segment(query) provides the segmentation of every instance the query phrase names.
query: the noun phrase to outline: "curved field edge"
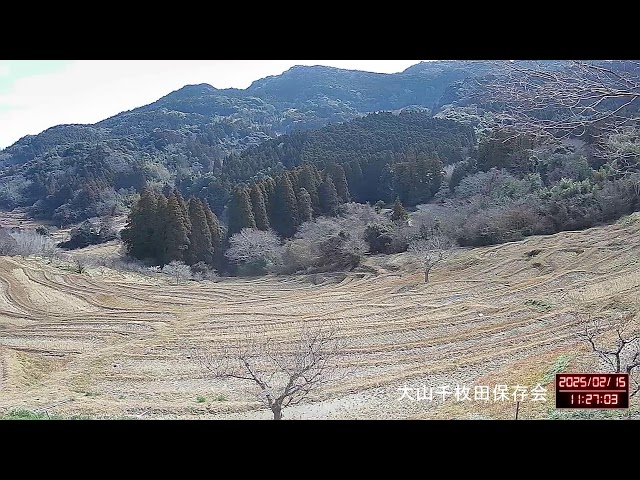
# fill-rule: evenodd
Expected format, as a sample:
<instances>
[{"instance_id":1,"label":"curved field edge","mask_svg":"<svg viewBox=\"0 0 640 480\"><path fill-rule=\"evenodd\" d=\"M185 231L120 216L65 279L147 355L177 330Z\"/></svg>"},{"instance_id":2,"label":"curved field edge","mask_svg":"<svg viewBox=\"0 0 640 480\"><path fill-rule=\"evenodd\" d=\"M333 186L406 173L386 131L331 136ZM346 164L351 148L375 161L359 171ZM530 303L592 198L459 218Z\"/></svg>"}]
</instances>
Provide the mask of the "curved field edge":
<instances>
[{"instance_id":1,"label":"curved field edge","mask_svg":"<svg viewBox=\"0 0 640 480\"><path fill-rule=\"evenodd\" d=\"M406 254L368 257L365 270L333 275L220 279L216 282L190 282L179 285L100 267L78 275L39 258L0 257L0 416L19 410L66 418L267 418L271 415L256 402L252 384L214 379L193 360L192 351L221 352L226 345L257 329L268 329L285 349L302 320L312 325L336 324L346 344L335 360L337 367L350 373L312 394L303 403L285 410L285 418L383 419L388 418L515 418L515 401L456 401L455 397L415 400L399 399L404 388L437 387L515 385L546 388L547 402L521 401L518 418L637 418L637 398L629 411L596 414L555 411L552 371L601 371L601 366L578 336L588 315L611 318L634 313L636 323L640 309L640 223L637 212L613 225L538 237L496 246L461 250L433 270L428 284L423 284L421 272Z\"/></svg>"}]
</instances>

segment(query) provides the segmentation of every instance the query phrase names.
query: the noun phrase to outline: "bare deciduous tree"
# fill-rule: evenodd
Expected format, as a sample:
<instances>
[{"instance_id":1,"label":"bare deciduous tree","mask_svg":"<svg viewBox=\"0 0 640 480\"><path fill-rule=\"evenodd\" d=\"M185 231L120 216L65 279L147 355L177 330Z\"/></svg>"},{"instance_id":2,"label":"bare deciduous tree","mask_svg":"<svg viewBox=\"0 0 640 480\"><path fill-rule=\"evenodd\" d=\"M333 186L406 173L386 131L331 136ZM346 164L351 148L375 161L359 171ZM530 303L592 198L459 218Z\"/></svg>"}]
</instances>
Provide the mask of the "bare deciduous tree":
<instances>
[{"instance_id":1,"label":"bare deciduous tree","mask_svg":"<svg viewBox=\"0 0 640 480\"><path fill-rule=\"evenodd\" d=\"M103 215L98 218L97 224L97 233L101 236L106 238L107 237L115 236L115 226L114 217L107 215Z\"/></svg>"},{"instance_id":2,"label":"bare deciduous tree","mask_svg":"<svg viewBox=\"0 0 640 480\"><path fill-rule=\"evenodd\" d=\"M84 273L90 261L89 257L86 255L74 255L72 260L76 273Z\"/></svg>"},{"instance_id":3,"label":"bare deciduous tree","mask_svg":"<svg viewBox=\"0 0 640 480\"><path fill-rule=\"evenodd\" d=\"M183 262L174 260L169 263L162 268L162 273L166 274L175 278L177 286L183 279L191 277L191 271L190 267Z\"/></svg>"},{"instance_id":4,"label":"bare deciduous tree","mask_svg":"<svg viewBox=\"0 0 640 480\"><path fill-rule=\"evenodd\" d=\"M489 80L480 80L481 88L469 96L487 99L503 111L495 117L501 130L508 133L504 141L524 133L530 136L565 138L582 136L588 132L592 139L593 154L608 160L612 173L621 176L640 170L638 147L640 140L638 106L640 102L640 62L623 60L605 62L575 61L567 62L560 68L541 64L530 66L522 62L502 61L501 73Z\"/></svg>"},{"instance_id":5,"label":"bare deciduous tree","mask_svg":"<svg viewBox=\"0 0 640 480\"><path fill-rule=\"evenodd\" d=\"M258 391L256 396L262 404L271 410L274 420L282 419L284 409L297 404L313 390L330 381L338 378L338 370L333 362L343 345L338 336L336 328L323 326L313 327L302 326L294 343L288 343L277 340L269 333L250 333L242 339L222 349L221 353L194 353L200 364L217 378L233 378L252 382Z\"/></svg>"},{"instance_id":6,"label":"bare deciduous tree","mask_svg":"<svg viewBox=\"0 0 640 480\"><path fill-rule=\"evenodd\" d=\"M277 234L270 230L264 231L252 228L243 228L241 231L235 234L229 239L230 247L225 253L225 256L234 263L243 264L255 262L264 262L266 270L270 270L273 266L281 264L284 249Z\"/></svg>"},{"instance_id":7,"label":"bare deciduous tree","mask_svg":"<svg viewBox=\"0 0 640 480\"><path fill-rule=\"evenodd\" d=\"M14 254L25 256L32 255L53 256L56 250L55 242L52 238L38 234L33 230L12 231L10 235L15 241L15 245L16 245Z\"/></svg>"},{"instance_id":8,"label":"bare deciduous tree","mask_svg":"<svg viewBox=\"0 0 640 480\"><path fill-rule=\"evenodd\" d=\"M427 239L422 238L414 241L409 245L408 252L420 261L424 269L424 275L425 283L428 283L430 270L436 265L448 257L452 251L454 244L448 237L441 235L434 235Z\"/></svg>"},{"instance_id":9,"label":"bare deciduous tree","mask_svg":"<svg viewBox=\"0 0 640 480\"><path fill-rule=\"evenodd\" d=\"M634 386L629 389L631 398L640 391L640 333L637 328L633 330L633 314L626 316L619 320L607 322L597 319L588 319L581 337L590 345L592 349L611 371L617 373L628 373ZM605 342L604 338L608 332L615 334L613 341Z\"/></svg>"},{"instance_id":10,"label":"bare deciduous tree","mask_svg":"<svg viewBox=\"0 0 640 480\"><path fill-rule=\"evenodd\" d=\"M504 109L503 121L509 125L554 135L558 134L580 136L590 126L611 132L639 121L640 117L627 108L640 99L640 63L631 61L598 62L580 61L571 61L561 66L550 67L541 63L532 67L521 62L503 61L501 74L484 84L491 101L501 104ZM546 112L552 115L539 115Z\"/></svg>"},{"instance_id":11,"label":"bare deciduous tree","mask_svg":"<svg viewBox=\"0 0 640 480\"><path fill-rule=\"evenodd\" d=\"M341 207L343 211L339 217L319 217L311 221L306 222L299 227L294 240L287 243L285 257L300 265L327 270L340 270L357 266L360 262L362 257L369 249L369 245L364 239L366 227L371 221L385 219L381 215L377 214L373 208L366 205L351 204L345 204Z\"/></svg>"}]
</instances>

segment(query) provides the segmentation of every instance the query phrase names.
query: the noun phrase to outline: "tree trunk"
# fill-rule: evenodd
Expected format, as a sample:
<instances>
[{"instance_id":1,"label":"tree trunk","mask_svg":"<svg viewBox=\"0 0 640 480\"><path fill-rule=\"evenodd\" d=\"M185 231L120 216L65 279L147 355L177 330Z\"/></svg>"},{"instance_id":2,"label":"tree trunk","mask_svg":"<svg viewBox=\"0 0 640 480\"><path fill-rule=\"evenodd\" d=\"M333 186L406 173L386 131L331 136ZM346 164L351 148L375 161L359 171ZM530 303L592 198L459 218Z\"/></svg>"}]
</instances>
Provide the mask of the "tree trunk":
<instances>
[{"instance_id":1,"label":"tree trunk","mask_svg":"<svg viewBox=\"0 0 640 480\"><path fill-rule=\"evenodd\" d=\"M272 407L272 411L274 416L274 420L281 420L282 416L281 408L279 405L275 405Z\"/></svg>"}]
</instances>

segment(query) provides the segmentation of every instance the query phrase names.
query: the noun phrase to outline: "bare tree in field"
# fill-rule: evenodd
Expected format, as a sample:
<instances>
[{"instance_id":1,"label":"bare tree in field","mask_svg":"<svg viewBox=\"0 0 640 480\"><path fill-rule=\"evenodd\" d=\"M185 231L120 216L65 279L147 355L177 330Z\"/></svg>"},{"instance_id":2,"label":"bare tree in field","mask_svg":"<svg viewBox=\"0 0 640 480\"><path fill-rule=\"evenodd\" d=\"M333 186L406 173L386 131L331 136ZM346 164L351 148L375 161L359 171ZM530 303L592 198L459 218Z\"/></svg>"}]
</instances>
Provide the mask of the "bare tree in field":
<instances>
[{"instance_id":1,"label":"bare tree in field","mask_svg":"<svg viewBox=\"0 0 640 480\"><path fill-rule=\"evenodd\" d=\"M590 345L592 349L611 371L617 373L628 373L633 384L630 388L630 396L632 397L640 391L640 332L637 326L634 331L633 313L609 325L597 319L587 321L581 337ZM608 332L615 333L613 341L605 341L604 337Z\"/></svg>"},{"instance_id":2,"label":"bare tree in field","mask_svg":"<svg viewBox=\"0 0 640 480\"><path fill-rule=\"evenodd\" d=\"M174 278L177 286L182 280L189 278L191 275L191 271L190 267L183 262L174 260L162 268L162 273L166 274Z\"/></svg>"},{"instance_id":3,"label":"bare tree in field","mask_svg":"<svg viewBox=\"0 0 640 480\"><path fill-rule=\"evenodd\" d=\"M424 277L425 283L428 283L430 271L433 267L447 258L451 253L454 247L454 243L447 237L442 235L435 235L426 239L422 238L411 242L408 248L409 253L420 261L424 269Z\"/></svg>"},{"instance_id":4,"label":"bare tree in field","mask_svg":"<svg viewBox=\"0 0 640 480\"><path fill-rule=\"evenodd\" d=\"M278 340L268 333L251 333L242 339L222 349L221 353L195 354L202 366L218 378L234 378L253 383L257 391L257 397L263 405L271 410L274 420L282 419L284 409L299 403L312 391L337 378L337 370L334 361L342 346L334 327L308 327L304 326L300 331L297 338L292 344Z\"/></svg>"},{"instance_id":5,"label":"bare tree in field","mask_svg":"<svg viewBox=\"0 0 640 480\"><path fill-rule=\"evenodd\" d=\"M84 273L87 267L90 262L90 258L86 255L74 255L72 258L72 263L76 273Z\"/></svg>"}]
</instances>

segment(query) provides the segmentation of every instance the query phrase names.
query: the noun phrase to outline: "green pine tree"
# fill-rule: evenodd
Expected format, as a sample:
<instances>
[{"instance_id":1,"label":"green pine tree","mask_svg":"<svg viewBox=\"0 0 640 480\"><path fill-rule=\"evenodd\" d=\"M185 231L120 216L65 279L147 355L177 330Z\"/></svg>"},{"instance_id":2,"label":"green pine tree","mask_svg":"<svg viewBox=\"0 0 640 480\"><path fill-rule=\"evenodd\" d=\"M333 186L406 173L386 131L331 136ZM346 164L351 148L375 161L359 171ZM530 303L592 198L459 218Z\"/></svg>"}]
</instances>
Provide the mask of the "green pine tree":
<instances>
[{"instance_id":1,"label":"green pine tree","mask_svg":"<svg viewBox=\"0 0 640 480\"><path fill-rule=\"evenodd\" d=\"M190 232L191 228L191 224L189 216L189 209L187 204L181 194L179 190L175 187L174 193L181 209L182 209L184 219L185 219L187 231Z\"/></svg>"},{"instance_id":2,"label":"green pine tree","mask_svg":"<svg viewBox=\"0 0 640 480\"><path fill-rule=\"evenodd\" d=\"M157 198L154 192L149 188L145 188L142 193L138 202L133 206L129 215L127 224L121 234L122 239L128 254L139 259L156 257L155 232L155 223L157 204Z\"/></svg>"},{"instance_id":3,"label":"green pine tree","mask_svg":"<svg viewBox=\"0 0 640 480\"><path fill-rule=\"evenodd\" d=\"M254 216L256 227L261 230L268 230L270 226L262 190L257 184L253 184L250 191L250 198Z\"/></svg>"},{"instance_id":4,"label":"green pine tree","mask_svg":"<svg viewBox=\"0 0 640 480\"><path fill-rule=\"evenodd\" d=\"M331 169L331 176L335 186L338 195L343 203L350 202L351 200L349 189L346 177L344 168L338 164L334 164Z\"/></svg>"},{"instance_id":5,"label":"green pine tree","mask_svg":"<svg viewBox=\"0 0 640 480\"><path fill-rule=\"evenodd\" d=\"M354 197L356 201L364 202L362 185L364 182L364 177L361 166L360 161L357 159L351 163L351 167L350 171L351 173L350 177L347 177L348 184L350 187L350 194Z\"/></svg>"},{"instance_id":6,"label":"green pine tree","mask_svg":"<svg viewBox=\"0 0 640 480\"><path fill-rule=\"evenodd\" d=\"M310 164L304 164L302 167L298 177L300 188L304 188L309 194L311 198L313 211L315 215L319 215L321 213L320 208L320 204L318 194L318 186L320 182L318 180L318 173L316 167Z\"/></svg>"},{"instance_id":7,"label":"green pine tree","mask_svg":"<svg viewBox=\"0 0 640 480\"><path fill-rule=\"evenodd\" d=\"M156 213L154 221L154 229L153 242L155 247L154 250L155 253L154 258L159 261L165 258L167 249L166 246L166 220L168 216L167 209L168 202L167 197L161 193L157 197L157 204Z\"/></svg>"},{"instance_id":8,"label":"green pine tree","mask_svg":"<svg viewBox=\"0 0 640 480\"><path fill-rule=\"evenodd\" d=\"M191 232L189 236L190 243L187 252L187 262L191 265L203 261L209 264L213 263L214 248L213 248L210 229L207 220L204 208L202 202L193 196L188 203L191 226Z\"/></svg>"},{"instance_id":9,"label":"green pine tree","mask_svg":"<svg viewBox=\"0 0 640 480\"><path fill-rule=\"evenodd\" d=\"M228 229L227 236L230 237L234 234L239 232L244 228L256 228L256 224L253 212L249 193L247 188L242 185L238 185L234 190L228 206Z\"/></svg>"},{"instance_id":10,"label":"green pine tree","mask_svg":"<svg viewBox=\"0 0 640 480\"><path fill-rule=\"evenodd\" d=\"M323 214L330 215L336 215L338 210L339 202L339 198L334 184L329 175L324 182L321 183L319 187L319 193L320 209Z\"/></svg>"},{"instance_id":11,"label":"green pine tree","mask_svg":"<svg viewBox=\"0 0 640 480\"><path fill-rule=\"evenodd\" d=\"M296 227L299 223L298 218L298 208L297 201L288 173L286 172L280 175L276 181L276 188L274 194L272 215L270 222L275 231L285 237L291 237L295 232Z\"/></svg>"},{"instance_id":12,"label":"green pine tree","mask_svg":"<svg viewBox=\"0 0 640 480\"><path fill-rule=\"evenodd\" d=\"M391 164L387 164L382 168L378 182L377 197L384 202L391 202L394 198L396 196L393 189L393 172Z\"/></svg>"},{"instance_id":13,"label":"green pine tree","mask_svg":"<svg viewBox=\"0 0 640 480\"><path fill-rule=\"evenodd\" d=\"M163 265L173 260L185 261L185 252L189 247L190 242L188 236L187 223L178 199L176 195L172 193L168 199L166 211L167 216L165 222L166 227L165 238L165 248L164 257L162 260Z\"/></svg>"},{"instance_id":14,"label":"green pine tree","mask_svg":"<svg viewBox=\"0 0 640 480\"><path fill-rule=\"evenodd\" d=\"M213 211L210 208L206 200L203 200L203 207L211 238L211 242L213 250L213 255L212 266L220 267L223 257L223 243L224 233L217 217Z\"/></svg>"},{"instance_id":15,"label":"green pine tree","mask_svg":"<svg viewBox=\"0 0 640 480\"><path fill-rule=\"evenodd\" d=\"M294 192L299 190L298 176L299 170L298 168L294 168L292 169L287 171L288 177L294 191Z\"/></svg>"},{"instance_id":16,"label":"green pine tree","mask_svg":"<svg viewBox=\"0 0 640 480\"><path fill-rule=\"evenodd\" d=\"M305 188L300 188L298 195L298 211L300 224L312 220L313 216L313 210L311 197Z\"/></svg>"},{"instance_id":17,"label":"green pine tree","mask_svg":"<svg viewBox=\"0 0 640 480\"><path fill-rule=\"evenodd\" d=\"M268 217L270 219L272 218L273 206L273 201L276 183L272 177L266 177L261 183L265 205Z\"/></svg>"},{"instance_id":18,"label":"green pine tree","mask_svg":"<svg viewBox=\"0 0 640 480\"><path fill-rule=\"evenodd\" d=\"M397 197L394 204L392 213L391 218L394 222L406 222L408 219L408 214L401 202L399 198Z\"/></svg>"}]
</instances>

